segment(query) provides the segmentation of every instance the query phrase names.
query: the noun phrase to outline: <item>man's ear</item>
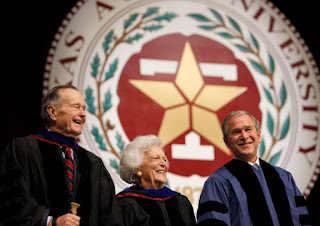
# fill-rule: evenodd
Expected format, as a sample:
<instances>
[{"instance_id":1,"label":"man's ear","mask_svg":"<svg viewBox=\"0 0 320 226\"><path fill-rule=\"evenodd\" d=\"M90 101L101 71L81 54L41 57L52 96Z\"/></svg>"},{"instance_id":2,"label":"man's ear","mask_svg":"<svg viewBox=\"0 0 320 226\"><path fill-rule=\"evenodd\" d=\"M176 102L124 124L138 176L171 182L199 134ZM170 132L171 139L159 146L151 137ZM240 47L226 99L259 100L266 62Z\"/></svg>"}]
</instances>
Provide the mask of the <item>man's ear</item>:
<instances>
[{"instance_id":1,"label":"man's ear","mask_svg":"<svg viewBox=\"0 0 320 226\"><path fill-rule=\"evenodd\" d=\"M258 140L260 144L261 140L261 130L259 130L258 133L258 139L260 140Z\"/></svg>"},{"instance_id":2,"label":"man's ear","mask_svg":"<svg viewBox=\"0 0 320 226\"><path fill-rule=\"evenodd\" d=\"M224 142L226 146L230 149L227 138L225 137L223 137Z\"/></svg>"},{"instance_id":3,"label":"man's ear","mask_svg":"<svg viewBox=\"0 0 320 226\"><path fill-rule=\"evenodd\" d=\"M56 107L53 105L48 105L47 110L48 113L51 119L54 121L56 120L57 110L56 112Z\"/></svg>"}]
</instances>

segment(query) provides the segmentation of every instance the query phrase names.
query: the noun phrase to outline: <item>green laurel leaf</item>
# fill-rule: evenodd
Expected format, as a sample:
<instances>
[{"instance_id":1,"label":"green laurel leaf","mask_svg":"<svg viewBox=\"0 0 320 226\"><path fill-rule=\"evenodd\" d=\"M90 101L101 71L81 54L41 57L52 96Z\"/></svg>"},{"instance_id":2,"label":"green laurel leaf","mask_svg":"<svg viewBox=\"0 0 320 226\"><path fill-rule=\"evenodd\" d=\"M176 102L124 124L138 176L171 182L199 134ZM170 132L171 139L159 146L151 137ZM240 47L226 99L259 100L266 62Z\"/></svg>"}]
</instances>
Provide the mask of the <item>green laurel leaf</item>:
<instances>
[{"instance_id":1,"label":"green laurel leaf","mask_svg":"<svg viewBox=\"0 0 320 226\"><path fill-rule=\"evenodd\" d=\"M250 34L251 40L256 49L259 50L259 44L256 39L254 35L251 33Z\"/></svg>"},{"instance_id":2,"label":"green laurel leaf","mask_svg":"<svg viewBox=\"0 0 320 226\"><path fill-rule=\"evenodd\" d=\"M263 138L259 146L259 156L262 158L265 152L265 147L266 149L264 140Z\"/></svg>"},{"instance_id":3,"label":"green laurel leaf","mask_svg":"<svg viewBox=\"0 0 320 226\"><path fill-rule=\"evenodd\" d=\"M114 159L112 160L110 160L110 166L114 168L115 170L116 168L116 172L119 174L120 173L119 166L116 160Z\"/></svg>"},{"instance_id":4,"label":"green laurel leaf","mask_svg":"<svg viewBox=\"0 0 320 226\"><path fill-rule=\"evenodd\" d=\"M129 26L130 28L130 26L136 19L139 15L140 14L136 13L131 15L130 16L128 20L125 20L124 26L126 30Z\"/></svg>"},{"instance_id":5,"label":"green laurel leaf","mask_svg":"<svg viewBox=\"0 0 320 226\"><path fill-rule=\"evenodd\" d=\"M280 157L282 150L281 150L278 152L270 158L269 162L271 165L275 165L278 161Z\"/></svg>"},{"instance_id":6,"label":"green laurel leaf","mask_svg":"<svg viewBox=\"0 0 320 226\"><path fill-rule=\"evenodd\" d=\"M251 52L251 51L248 47L238 44L235 45L240 51L245 52Z\"/></svg>"},{"instance_id":7,"label":"green laurel leaf","mask_svg":"<svg viewBox=\"0 0 320 226\"><path fill-rule=\"evenodd\" d=\"M229 33L225 32L221 32L217 34L223 37L228 39L232 39L233 37L234 36Z\"/></svg>"},{"instance_id":8,"label":"green laurel leaf","mask_svg":"<svg viewBox=\"0 0 320 226\"><path fill-rule=\"evenodd\" d=\"M115 71L116 71L118 63L118 59L115 59L113 63L111 64L110 65L109 70L110 71L106 72L105 80L107 80L111 78L112 77L113 77Z\"/></svg>"},{"instance_id":9,"label":"green laurel leaf","mask_svg":"<svg viewBox=\"0 0 320 226\"><path fill-rule=\"evenodd\" d=\"M287 91L284 83L283 81L280 89L280 97L281 107L285 104L287 97Z\"/></svg>"},{"instance_id":10,"label":"green laurel leaf","mask_svg":"<svg viewBox=\"0 0 320 226\"><path fill-rule=\"evenodd\" d=\"M158 30L162 28L164 26L160 25L153 25L151 26L147 26L143 28L143 30L150 31Z\"/></svg>"},{"instance_id":11,"label":"green laurel leaf","mask_svg":"<svg viewBox=\"0 0 320 226\"><path fill-rule=\"evenodd\" d=\"M109 46L110 42L111 43L113 35L114 35L114 31L112 29L105 38L105 42L103 44L104 51L107 52L110 47Z\"/></svg>"},{"instance_id":12,"label":"green laurel leaf","mask_svg":"<svg viewBox=\"0 0 320 226\"><path fill-rule=\"evenodd\" d=\"M238 23L230 17L228 17L228 19L233 28L235 28L241 35L242 33L241 29Z\"/></svg>"},{"instance_id":13,"label":"green laurel leaf","mask_svg":"<svg viewBox=\"0 0 320 226\"><path fill-rule=\"evenodd\" d=\"M123 153L125 143L123 141L121 135L117 132L116 136L117 142L117 146L118 146L120 150L120 154L122 154L122 151Z\"/></svg>"},{"instance_id":14,"label":"green laurel leaf","mask_svg":"<svg viewBox=\"0 0 320 226\"><path fill-rule=\"evenodd\" d=\"M145 14L144 14L142 18L146 18L152 16L154 14L158 13L159 9L158 7L152 7L154 8L149 8Z\"/></svg>"},{"instance_id":15,"label":"green laurel leaf","mask_svg":"<svg viewBox=\"0 0 320 226\"><path fill-rule=\"evenodd\" d=\"M200 25L202 26L197 26L200 28L204 30L212 30L216 28L218 26L211 25L213 26Z\"/></svg>"},{"instance_id":16,"label":"green laurel leaf","mask_svg":"<svg viewBox=\"0 0 320 226\"><path fill-rule=\"evenodd\" d=\"M263 88L266 96L268 100L272 105L273 103L273 99L271 94L267 89Z\"/></svg>"},{"instance_id":17,"label":"green laurel leaf","mask_svg":"<svg viewBox=\"0 0 320 226\"><path fill-rule=\"evenodd\" d=\"M174 18L178 16L177 15L173 13L165 13L164 15L155 17L153 20L160 22L163 20L170 21Z\"/></svg>"},{"instance_id":18,"label":"green laurel leaf","mask_svg":"<svg viewBox=\"0 0 320 226\"><path fill-rule=\"evenodd\" d=\"M88 111L93 114L95 114L94 98L92 94L93 94L93 90L89 87L88 87L85 92L86 96L85 102L87 103L88 107Z\"/></svg>"},{"instance_id":19,"label":"green laurel leaf","mask_svg":"<svg viewBox=\"0 0 320 226\"><path fill-rule=\"evenodd\" d=\"M95 138L95 141L99 144L99 148L102 150L106 151L106 147L103 141L103 139L101 135L100 136L98 128L93 126L92 130L91 131L91 132Z\"/></svg>"},{"instance_id":20,"label":"green laurel leaf","mask_svg":"<svg viewBox=\"0 0 320 226\"><path fill-rule=\"evenodd\" d=\"M210 9L211 13L215 16L215 18L221 22L223 25L224 23L224 21L221 15L216 11L212 9Z\"/></svg>"},{"instance_id":21,"label":"green laurel leaf","mask_svg":"<svg viewBox=\"0 0 320 226\"><path fill-rule=\"evenodd\" d=\"M270 113L268 111L267 118L267 126L268 130L272 137L273 137L274 131L274 121Z\"/></svg>"},{"instance_id":22,"label":"green laurel leaf","mask_svg":"<svg viewBox=\"0 0 320 226\"><path fill-rule=\"evenodd\" d=\"M134 42L132 41L137 41L143 37L143 35L139 33L137 33L137 34L133 36L128 38L126 41L127 42L131 44Z\"/></svg>"},{"instance_id":23,"label":"green laurel leaf","mask_svg":"<svg viewBox=\"0 0 320 226\"><path fill-rule=\"evenodd\" d=\"M91 65L92 70L91 74L95 79L98 73L98 69L100 65L100 60L97 54L94 58L93 63Z\"/></svg>"},{"instance_id":24,"label":"green laurel leaf","mask_svg":"<svg viewBox=\"0 0 320 226\"><path fill-rule=\"evenodd\" d=\"M112 159L114 160L110 160L110 164L113 168L118 169L119 167L119 166L116 160Z\"/></svg>"},{"instance_id":25,"label":"green laurel leaf","mask_svg":"<svg viewBox=\"0 0 320 226\"><path fill-rule=\"evenodd\" d=\"M103 106L104 112L105 112L111 108L112 107L111 100L112 95L110 91L110 89L105 95L105 101L103 102Z\"/></svg>"},{"instance_id":26,"label":"green laurel leaf","mask_svg":"<svg viewBox=\"0 0 320 226\"><path fill-rule=\"evenodd\" d=\"M269 58L269 62L270 72L272 76L275 70L275 63L273 58L270 53L268 53Z\"/></svg>"},{"instance_id":27,"label":"green laurel leaf","mask_svg":"<svg viewBox=\"0 0 320 226\"><path fill-rule=\"evenodd\" d=\"M289 130L290 126L290 116L288 116L283 125L280 133L280 139L284 139L282 138L286 137L287 134Z\"/></svg>"},{"instance_id":28,"label":"green laurel leaf","mask_svg":"<svg viewBox=\"0 0 320 226\"><path fill-rule=\"evenodd\" d=\"M209 22L210 20L206 17L200 14L188 14L188 16L198 21L203 22Z\"/></svg>"},{"instance_id":29,"label":"green laurel leaf","mask_svg":"<svg viewBox=\"0 0 320 226\"><path fill-rule=\"evenodd\" d=\"M264 75L266 75L266 71L264 69L261 64L253 60L250 60L251 65L253 66L255 70Z\"/></svg>"}]
</instances>

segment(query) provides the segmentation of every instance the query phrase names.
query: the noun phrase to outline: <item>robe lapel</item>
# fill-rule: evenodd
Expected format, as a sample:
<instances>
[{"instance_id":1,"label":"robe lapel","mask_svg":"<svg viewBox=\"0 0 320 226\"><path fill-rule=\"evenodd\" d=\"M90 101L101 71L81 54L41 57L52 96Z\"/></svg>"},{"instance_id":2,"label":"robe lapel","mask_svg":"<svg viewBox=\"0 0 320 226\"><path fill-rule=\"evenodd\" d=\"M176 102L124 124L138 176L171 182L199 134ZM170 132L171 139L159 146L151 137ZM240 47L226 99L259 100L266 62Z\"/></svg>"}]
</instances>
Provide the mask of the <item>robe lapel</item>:
<instances>
[{"instance_id":1,"label":"robe lapel","mask_svg":"<svg viewBox=\"0 0 320 226\"><path fill-rule=\"evenodd\" d=\"M275 208L280 225L293 225L293 223L291 214L290 210L290 206L287 193L286 194L285 186L277 171L271 165L260 159L260 164L262 168L264 175L265 176L272 200L273 204Z\"/></svg>"},{"instance_id":2,"label":"robe lapel","mask_svg":"<svg viewBox=\"0 0 320 226\"><path fill-rule=\"evenodd\" d=\"M78 210L78 215L83 217L89 213L91 212L92 207L90 194L92 194L92 190L91 183L95 183L94 182L88 183L88 181L91 181L91 177L90 177L92 169L91 161L90 161L86 152L86 151L80 148L75 148L74 151L74 156L76 164L76 179L74 189L74 199L76 203L80 204L80 208ZM101 173L99 172L94 172L97 173ZM90 216L85 216L88 217Z\"/></svg>"},{"instance_id":3,"label":"robe lapel","mask_svg":"<svg viewBox=\"0 0 320 226\"><path fill-rule=\"evenodd\" d=\"M241 185L242 189L245 191L247 198L249 214L253 225L273 225L272 219L261 187L258 179L252 169L250 165L245 162L238 160L233 159L233 160L226 164L225 165L226 169L234 176L235 176Z\"/></svg>"},{"instance_id":4,"label":"robe lapel","mask_svg":"<svg viewBox=\"0 0 320 226\"><path fill-rule=\"evenodd\" d=\"M69 204L71 200L67 185L67 178L66 180L67 175L65 170L65 166L61 151L58 145L52 144L45 142L39 140L39 147L43 163L44 173L45 177L47 181L48 189L48 198L50 201L50 211L51 216L61 216L69 211Z\"/></svg>"}]
</instances>

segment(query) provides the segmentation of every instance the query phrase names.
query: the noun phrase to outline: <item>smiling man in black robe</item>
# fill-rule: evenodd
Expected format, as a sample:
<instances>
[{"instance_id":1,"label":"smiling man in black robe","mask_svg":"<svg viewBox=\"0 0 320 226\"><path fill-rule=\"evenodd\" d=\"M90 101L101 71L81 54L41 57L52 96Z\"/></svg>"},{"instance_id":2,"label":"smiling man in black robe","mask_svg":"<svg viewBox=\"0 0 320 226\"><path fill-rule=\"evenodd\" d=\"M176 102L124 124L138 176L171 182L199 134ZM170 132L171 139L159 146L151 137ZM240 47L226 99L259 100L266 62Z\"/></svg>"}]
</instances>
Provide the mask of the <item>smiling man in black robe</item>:
<instances>
[{"instance_id":1,"label":"smiling man in black robe","mask_svg":"<svg viewBox=\"0 0 320 226\"><path fill-rule=\"evenodd\" d=\"M228 114L222 124L223 138L226 145L234 154L235 158L220 168L207 179L201 194L197 216L197 221L198 225L221 225L244 226L256 225L260 226L297 225L311 225L305 200L298 188L291 174L282 168L271 165L258 157L257 152L261 137L260 124L257 119L245 111L235 111Z\"/></svg>"},{"instance_id":2,"label":"smiling man in black robe","mask_svg":"<svg viewBox=\"0 0 320 226\"><path fill-rule=\"evenodd\" d=\"M35 135L14 139L1 154L0 159L0 225L80 225L119 225L118 206L115 197L114 184L101 159L78 145L74 139L81 134L86 118L84 98L74 86L58 86L49 91L43 102L41 115L48 129ZM77 215L70 214L71 202L80 204Z\"/></svg>"}]
</instances>

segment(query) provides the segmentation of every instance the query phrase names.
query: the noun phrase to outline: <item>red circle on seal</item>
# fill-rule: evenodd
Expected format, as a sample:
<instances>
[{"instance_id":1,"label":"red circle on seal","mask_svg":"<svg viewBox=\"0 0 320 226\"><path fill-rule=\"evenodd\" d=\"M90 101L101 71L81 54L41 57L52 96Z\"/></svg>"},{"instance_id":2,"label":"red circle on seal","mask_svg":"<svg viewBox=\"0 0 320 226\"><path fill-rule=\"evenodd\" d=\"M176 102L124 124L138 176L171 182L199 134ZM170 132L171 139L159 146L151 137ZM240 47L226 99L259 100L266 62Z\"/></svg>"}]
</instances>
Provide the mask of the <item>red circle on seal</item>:
<instances>
[{"instance_id":1,"label":"red circle on seal","mask_svg":"<svg viewBox=\"0 0 320 226\"><path fill-rule=\"evenodd\" d=\"M220 123L228 113L234 110L246 110L256 117L260 122L261 118L261 113L259 108L260 96L254 80L250 72L244 63L237 59L232 51L220 43L210 39L196 35L186 37L180 34L172 34L155 39L145 44L139 53L132 55L125 65L121 74L117 90L120 101L118 108L118 114L126 134L130 140L139 135L153 134L158 135L165 109L155 102L149 97L134 86L129 81L133 79L143 80L175 82L176 74L157 73L153 76L140 75L140 59L168 60L180 62L181 58L186 42L190 43L194 55L198 63L203 63L226 64L236 65L237 71L237 80L233 81L226 81L221 77L215 77L203 76L204 83L210 85L239 86L247 88L245 92L240 95L229 102L217 111L211 113L217 115ZM232 159L234 155L228 155L216 146L214 146L215 153L215 157L213 161L185 159L174 159L171 155L171 144L185 144L185 136L193 131L192 125L188 130L180 135L165 146L166 154L170 162L169 172L183 176L189 176L195 174L202 176L209 176L220 167L228 161ZM206 139L199 134L201 145L214 145ZM184 97L190 106L194 104Z\"/></svg>"}]
</instances>

